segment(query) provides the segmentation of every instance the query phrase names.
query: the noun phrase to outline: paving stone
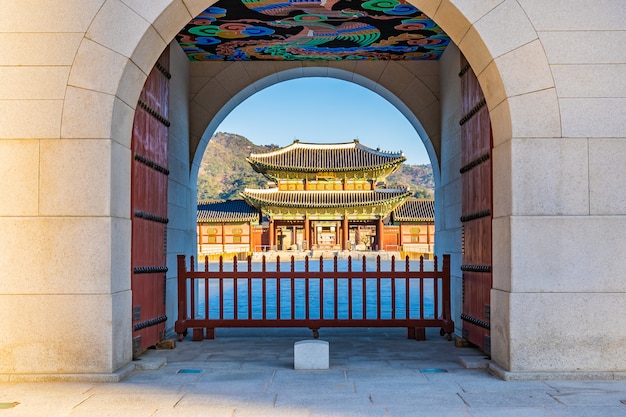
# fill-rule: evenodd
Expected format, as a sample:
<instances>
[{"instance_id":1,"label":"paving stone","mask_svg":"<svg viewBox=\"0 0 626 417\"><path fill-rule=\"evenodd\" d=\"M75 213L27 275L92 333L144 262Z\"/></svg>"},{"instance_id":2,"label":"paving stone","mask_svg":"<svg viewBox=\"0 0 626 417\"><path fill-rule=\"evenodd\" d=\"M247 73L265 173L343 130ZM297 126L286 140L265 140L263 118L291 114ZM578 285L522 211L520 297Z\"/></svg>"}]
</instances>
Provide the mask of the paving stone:
<instances>
[{"instance_id":1,"label":"paving stone","mask_svg":"<svg viewBox=\"0 0 626 417\"><path fill-rule=\"evenodd\" d=\"M614 417L626 415L626 381L503 381L483 369L468 369L459 364L459 356L482 357L481 353L471 348L460 349L427 331L427 342L417 342L406 339L406 329L323 329L322 333L332 346L330 353L331 367L327 370L293 370L293 342L310 336L310 331L301 329L224 329L216 339L198 342L184 341L171 350L148 351L145 355L166 358L166 365L154 370L137 370L120 383L0 383L0 402L21 403L9 410L0 410L0 416L39 417L143 417L208 417L286 416L331 417L412 417L417 416L440 417L543 416L562 417ZM421 372L426 368L442 368L448 372ZM178 373L182 368L198 373Z\"/></svg>"}]
</instances>

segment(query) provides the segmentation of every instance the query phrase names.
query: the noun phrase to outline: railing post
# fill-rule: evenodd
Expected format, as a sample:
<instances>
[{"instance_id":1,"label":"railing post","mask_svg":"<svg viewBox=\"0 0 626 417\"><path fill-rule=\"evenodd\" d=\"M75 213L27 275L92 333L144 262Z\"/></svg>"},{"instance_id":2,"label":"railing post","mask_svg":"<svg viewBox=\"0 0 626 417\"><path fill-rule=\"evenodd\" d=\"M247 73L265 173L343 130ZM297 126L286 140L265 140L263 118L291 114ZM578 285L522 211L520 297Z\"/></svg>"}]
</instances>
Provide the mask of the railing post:
<instances>
[{"instance_id":1,"label":"railing post","mask_svg":"<svg viewBox=\"0 0 626 417\"><path fill-rule=\"evenodd\" d=\"M443 274L442 291L442 301L443 305L442 320L442 327L440 332L442 336L447 333L449 341L453 337L451 336L454 331L454 323L451 317L451 299L450 280L451 280L450 273L450 254L443 254L443 265L442 270Z\"/></svg>"},{"instance_id":2,"label":"railing post","mask_svg":"<svg viewBox=\"0 0 626 417\"><path fill-rule=\"evenodd\" d=\"M187 330L185 324L187 308L186 278L185 255L178 254L177 257L177 269L178 291L178 318L175 324L175 330L178 335L179 341L182 341Z\"/></svg>"}]
</instances>

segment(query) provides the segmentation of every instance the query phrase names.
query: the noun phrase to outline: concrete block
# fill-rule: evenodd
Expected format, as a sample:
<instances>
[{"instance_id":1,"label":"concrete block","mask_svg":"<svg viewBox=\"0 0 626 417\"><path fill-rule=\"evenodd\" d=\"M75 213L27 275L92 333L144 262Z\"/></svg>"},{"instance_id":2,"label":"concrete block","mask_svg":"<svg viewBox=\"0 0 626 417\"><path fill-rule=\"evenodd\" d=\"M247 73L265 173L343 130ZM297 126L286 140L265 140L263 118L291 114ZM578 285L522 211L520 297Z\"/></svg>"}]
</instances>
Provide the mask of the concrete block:
<instances>
[{"instance_id":1,"label":"concrete block","mask_svg":"<svg viewBox=\"0 0 626 417\"><path fill-rule=\"evenodd\" d=\"M294 343L294 369L310 370L323 369L329 369L329 344L327 341L317 340L303 340Z\"/></svg>"}]
</instances>

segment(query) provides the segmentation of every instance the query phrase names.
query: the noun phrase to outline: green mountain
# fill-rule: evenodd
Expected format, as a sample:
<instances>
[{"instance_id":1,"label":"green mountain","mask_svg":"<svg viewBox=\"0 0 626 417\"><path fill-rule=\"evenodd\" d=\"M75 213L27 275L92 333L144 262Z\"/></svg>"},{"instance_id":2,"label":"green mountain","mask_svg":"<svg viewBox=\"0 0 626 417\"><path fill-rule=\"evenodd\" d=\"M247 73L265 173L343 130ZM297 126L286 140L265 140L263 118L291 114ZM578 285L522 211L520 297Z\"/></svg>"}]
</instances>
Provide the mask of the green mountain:
<instances>
[{"instance_id":1,"label":"green mountain","mask_svg":"<svg viewBox=\"0 0 626 417\"><path fill-rule=\"evenodd\" d=\"M266 188L268 179L253 170L245 158L251 153L262 153L277 149L278 145L255 145L246 138L233 133L217 132L213 136L208 145L202 160L198 175L198 200L226 199L234 199L239 198L239 192L246 188ZM408 186L415 191L415 197L432 198L434 191L434 183L431 165L413 165L403 164L396 172L387 178L387 183L389 187L400 185Z\"/></svg>"}]
</instances>

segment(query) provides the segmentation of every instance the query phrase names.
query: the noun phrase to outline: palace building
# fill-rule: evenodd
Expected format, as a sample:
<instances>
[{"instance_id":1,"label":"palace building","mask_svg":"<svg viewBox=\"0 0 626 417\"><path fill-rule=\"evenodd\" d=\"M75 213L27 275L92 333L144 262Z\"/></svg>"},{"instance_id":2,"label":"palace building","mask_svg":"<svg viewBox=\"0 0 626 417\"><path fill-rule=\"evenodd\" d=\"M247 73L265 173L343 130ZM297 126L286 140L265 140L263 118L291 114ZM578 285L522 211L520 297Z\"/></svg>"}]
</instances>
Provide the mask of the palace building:
<instances>
[{"instance_id":1,"label":"palace building","mask_svg":"<svg viewBox=\"0 0 626 417\"><path fill-rule=\"evenodd\" d=\"M298 247L314 249L347 250L358 245L377 250L383 248L383 219L396 207L406 200L412 193L406 188L385 188L384 181L387 176L396 171L406 159L402 153L388 153L366 147L356 140L350 143L336 144L314 144L295 141L290 145L272 152L250 155L247 159L254 169L275 183L276 187L265 189L245 189L242 196L247 202L267 215L269 219L269 245L283 250Z\"/></svg>"},{"instance_id":2,"label":"palace building","mask_svg":"<svg viewBox=\"0 0 626 417\"><path fill-rule=\"evenodd\" d=\"M200 202L198 206L198 250L201 255L223 252L254 252L270 250L400 250L404 246L411 252L431 253L434 234L434 206L432 200L410 199L411 193L407 188L386 188L385 178L397 170L405 160L403 153L389 153L367 147L356 140L350 143L330 144L317 144L297 142L272 152L250 155L247 159L254 169L268 178L272 187L265 189L245 189L241 194L244 200L212 202Z\"/></svg>"}]
</instances>

